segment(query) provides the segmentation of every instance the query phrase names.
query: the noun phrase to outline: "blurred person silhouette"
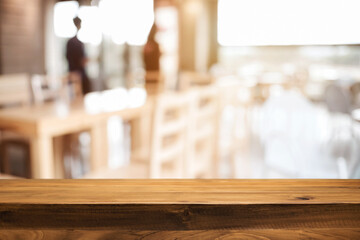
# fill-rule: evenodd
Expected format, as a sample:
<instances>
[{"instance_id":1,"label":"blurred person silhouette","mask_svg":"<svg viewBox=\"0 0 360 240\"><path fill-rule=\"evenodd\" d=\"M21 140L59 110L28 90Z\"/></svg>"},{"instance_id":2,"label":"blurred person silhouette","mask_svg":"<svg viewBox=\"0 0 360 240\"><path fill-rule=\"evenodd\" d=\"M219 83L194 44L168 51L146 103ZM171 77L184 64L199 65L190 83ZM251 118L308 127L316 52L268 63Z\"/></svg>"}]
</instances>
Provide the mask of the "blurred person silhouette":
<instances>
[{"instance_id":1,"label":"blurred person silhouette","mask_svg":"<svg viewBox=\"0 0 360 240\"><path fill-rule=\"evenodd\" d=\"M144 60L145 66L146 71L160 71L160 58L161 54L159 45L156 40L155 38L157 31L157 27L154 23L150 31L147 42L144 47L144 53L143 51L144 56Z\"/></svg>"},{"instance_id":2,"label":"blurred person silhouette","mask_svg":"<svg viewBox=\"0 0 360 240\"><path fill-rule=\"evenodd\" d=\"M89 79L86 73L85 67L87 63L88 60L85 52L84 45L77 37L78 33L81 28L81 20L79 17L75 17L73 20L75 26L76 26L77 30L77 34L67 42L66 51L66 56L68 63L68 68L70 75L77 74L80 76L83 95L91 91L91 84ZM70 81L72 80L71 78Z\"/></svg>"},{"instance_id":3,"label":"blurred person silhouette","mask_svg":"<svg viewBox=\"0 0 360 240\"><path fill-rule=\"evenodd\" d=\"M151 29L146 43L143 49L143 55L145 68L146 72L145 79L145 86L149 93L156 93L162 91L163 85L160 72L160 60L161 54L160 47L158 43L155 38L157 31L157 27L154 23Z\"/></svg>"},{"instance_id":4,"label":"blurred person silhouette","mask_svg":"<svg viewBox=\"0 0 360 240\"><path fill-rule=\"evenodd\" d=\"M129 88L133 87L132 75L131 56L131 48L129 44L127 43L124 44L123 59L123 76L125 80L125 84L127 88Z\"/></svg>"},{"instance_id":5,"label":"blurred person silhouette","mask_svg":"<svg viewBox=\"0 0 360 240\"><path fill-rule=\"evenodd\" d=\"M160 47L158 43L155 38L157 32L157 28L156 24L153 24L148 37L147 42L144 47L143 50L143 55L144 59L145 69L147 73L154 72L159 73L160 69L160 58L161 56Z\"/></svg>"},{"instance_id":6,"label":"blurred person silhouette","mask_svg":"<svg viewBox=\"0 0 360 240\"><path fill-rule=\"evenodd\" d=\"M74 99L80 95L89 93L91 90L91 84L89 79L86 73L85 67L88 60L85 51L84 44L77 37L78 33L81 28L81 20L78 16L73 19L73 22L77 29L76 35L72 38L68 40L66 47L66 56L68 63L68 68L69 74L66 85L67 84L71 85L74 84L74 88L71 88L70 93L71 98ZM83 145L80 141L81 134L73 134L65 135L63 139L64 145L64 173L66 178L74 178L81 177L87 170L86 160L82 152ZM76 84L81 80L81 91L80 88L80 84Z\"/></svg>"}]
</instances>

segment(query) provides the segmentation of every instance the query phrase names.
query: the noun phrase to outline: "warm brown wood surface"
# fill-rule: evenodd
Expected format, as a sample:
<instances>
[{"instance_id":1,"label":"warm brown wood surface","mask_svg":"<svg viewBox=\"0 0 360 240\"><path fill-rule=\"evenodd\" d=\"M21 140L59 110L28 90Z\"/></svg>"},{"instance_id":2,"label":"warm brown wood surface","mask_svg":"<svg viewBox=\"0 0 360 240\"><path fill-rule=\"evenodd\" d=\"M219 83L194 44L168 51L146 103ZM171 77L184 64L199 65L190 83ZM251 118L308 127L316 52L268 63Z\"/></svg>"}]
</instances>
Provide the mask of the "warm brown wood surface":
<instances>
[{"instance_id":1,"label":"warm brown wood surface","mask_svg":"<svg viewBox=\"0 0 360 240\"><path fill-rule=\"evenodd\" d=\"M264 240L273 239L280 240L303 239L323 239L327 240L344 239L342 240L349 239L359 240L360 230L356 229L317 229L295 230L288 230L284 229L278 230L267 229L265 230L213 230L191 231L99 231L93 230L89 231L79 230L70 231L62 230L36 230L32 231L26 230L14 230L0 231L0 239L4 240L21 239L29 239L33 240L44 239L58 240L69 239L96 240L108 239L115 240L137 239L148 240L177 239L191 240L193 239L198 240L213 239L230 240L239 239Z\"/></svg>"},{"instance_id":2,"label":"warm brown wood surface","mask_svg":"<svg viewBox=\"0 0 360 240\"><path fill-rule=\"evenodd\" d=\"M360 239L360 180L0 180L0 239L162 239L232 239L236 238L251 239L339 239Z\"/></svg>"},{"instance_id":3,"label":"warm brown wood surface","mask_svg":"<svg viewBox=\"0 0 360 240\"><path fill-rule=\"evenodd\" d=\"M360 180L244 180L157 180L150 179L146 180L23 180L0 180L0 204L185 204L291 204L360 204Z\"/></svg>"}]
</instances>

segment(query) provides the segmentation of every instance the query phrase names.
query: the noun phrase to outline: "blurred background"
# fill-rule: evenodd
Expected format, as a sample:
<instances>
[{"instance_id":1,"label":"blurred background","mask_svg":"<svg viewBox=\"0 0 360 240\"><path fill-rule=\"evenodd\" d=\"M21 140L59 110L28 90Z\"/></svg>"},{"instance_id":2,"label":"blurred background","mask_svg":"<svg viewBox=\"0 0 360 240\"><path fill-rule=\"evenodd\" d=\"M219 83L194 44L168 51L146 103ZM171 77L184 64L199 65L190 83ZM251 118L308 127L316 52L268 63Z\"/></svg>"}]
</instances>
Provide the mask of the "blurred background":
<instances>
[{"instance_id":1,"label":"blurred background","mask_svg":"<svg viewBox=\"0 0 360 240\"><path fill-rule=\"evenodd\" d=\"M360 32L358 27L360 2L356 0L158 0L90 0L69 1L43 0L0 0L0 176L4 178L274 178L360 178Z\"/></svg>"}]
</instances>

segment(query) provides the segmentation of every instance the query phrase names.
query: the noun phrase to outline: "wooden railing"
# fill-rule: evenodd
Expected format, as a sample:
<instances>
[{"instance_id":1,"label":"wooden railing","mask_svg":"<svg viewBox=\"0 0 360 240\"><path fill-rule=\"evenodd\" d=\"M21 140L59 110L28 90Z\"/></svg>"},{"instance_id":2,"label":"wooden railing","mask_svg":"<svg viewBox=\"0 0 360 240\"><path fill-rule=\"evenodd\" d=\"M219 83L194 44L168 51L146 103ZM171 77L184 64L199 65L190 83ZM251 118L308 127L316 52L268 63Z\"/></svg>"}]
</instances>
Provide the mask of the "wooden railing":
<instances>
[{"instance_id":1,"label":"wooden railing","mask_svg":"<svg viewBox=\"0 0 360 240\"><path fill-rule=\"evenodd\" d=\"M335 238L360 239L360 180L0 180L0 239L213 239L217 238L224 239L331 239Z\"/></svg>"}]
</instances>

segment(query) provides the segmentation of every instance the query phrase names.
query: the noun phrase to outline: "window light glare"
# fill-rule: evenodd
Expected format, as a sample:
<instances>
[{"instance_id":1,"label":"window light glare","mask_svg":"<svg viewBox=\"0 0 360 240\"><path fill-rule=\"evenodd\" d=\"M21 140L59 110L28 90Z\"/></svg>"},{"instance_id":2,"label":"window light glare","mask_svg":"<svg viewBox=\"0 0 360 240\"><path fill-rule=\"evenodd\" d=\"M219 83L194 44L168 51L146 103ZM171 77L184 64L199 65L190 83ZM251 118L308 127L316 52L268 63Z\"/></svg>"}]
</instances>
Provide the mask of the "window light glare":
<instances>
[{"instance_id":1,"label":"window light glare","mask_svg":"<svg viewBox=\"0 0 360 240\"><path fill-rule=\"evenodd\" d=\"M86 43L90 43L95 45L99 45L101 43L102 39L102 34L100 20L100 15L98 7L94 6L82 6L79 10L78 15L79 17L82 21L82 26L78 34L78 36L79 40Z\"/></svg>"},{"instance_id":2,"label":"window light glare","mask_svg":"<svg viewBox=\"0 0 360 240\"><path fill-rule=\"evenodd\" d=\"M147 37L154 21L153 0L102 0L99 5L102 22L102 27L104 34L110 35L112 40L117 44L127 43L131 45L142 45L146 43Z\"/></svg>"},{"instance_id":3,"label":"window light glare","mask_svg":"<svg viewBox=\"0 0 360 240\"><path fill-rule=\"evenodd\" d=\"M76 32L76 28L73 23L73 19L77 14L78 9L79 5L77 1L67 1L65 2L59 2L55 4L54 11L54 28L55 34L57 37L68 38L75 36Z\"/></svg>"},{"instance_id":4,"label":"window light glare","mask_svg":"<svg viewBox=\"0 0 360 240\"><path fill-rule=\"evenodd\" d=\"M75 36L76 32L76 28L73 23L73 19L77 14L82 21L82 27L78 34L79 39L86 43L91 43L97 45L101 43L102 39L102 34L108 35L114 43L119 44L127 43L130 45L143 45L147 42L147 37L154 22L154 5L153 0L100 0L99 7L93 6L79 6L78 1L72 1L60 2L55 5L54 16L55 32L56 36L60 37L69 38Z\"/></svg>"},{"instance_id":5,"label":"window light glare","mask_svg":"<svg viewBox=\"0 0 360 240\"><path fill-rule=\"evenodd\" d=\"M220 45L227 46L245 46L268 45L311 45L334 44L351 44L360 42L360 31L358 31L356 25L360 20L360 16L357 12L360 7L360 1L356 0L248 0L219 0L218 5L218 41Z\"/></svg>"}]
</instances>

